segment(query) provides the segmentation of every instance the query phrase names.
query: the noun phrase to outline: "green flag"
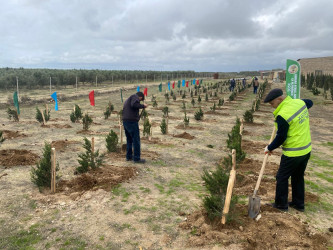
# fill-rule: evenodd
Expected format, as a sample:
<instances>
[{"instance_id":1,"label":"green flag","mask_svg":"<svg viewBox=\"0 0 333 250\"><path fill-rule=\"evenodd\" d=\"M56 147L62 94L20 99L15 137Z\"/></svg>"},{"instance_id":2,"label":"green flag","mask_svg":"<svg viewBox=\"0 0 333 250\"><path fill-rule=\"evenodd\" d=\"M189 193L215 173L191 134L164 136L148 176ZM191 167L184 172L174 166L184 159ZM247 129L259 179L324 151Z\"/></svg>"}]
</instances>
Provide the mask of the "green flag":
<instances>
[{"instance_id":1,"label":"green flag","mask_svg":"<svg viewBox=\"0 0 333 250\"><path fill-rule=\"evenodd\" d=\"M123 104L123 98L122 89L120 90L121 94L121 101Z\"/></svg>"},{"instance_id":2,"label":"green flag","mask_svg":"<svg viewBox=\"0 0 333 250\"><path fill-rule=\"evenodd\" d=\"M177 87L180 88L181 82L179 79L178 82Z\"/></svg>"},{"instance_id":3,"label":"green flag","mask_svg":"<svg viewBox=\"0 0 333 250\"><path fill-rule=\"evenodd\" d=\"M301 69L300 64L296 61L288 59L287 58L286 71L286 91L287 95L294 99L299 99L300 97L300 83L301 79L300 77Z\"/></svg>"},{"instance_id":4,"label":"green flag","mask_svg":"<svg viewBox=\"0 0 333 250\"><path fill-rule=\"evenodd\" d=\"M159 92L162 92L162 83L160 83L159 88Z\"/></svg>"},{"instance_id":5,"label":"green flag","mask_svg":"<svg viewBox=\"0 0 333 250\"><path fill-rule=\"evenodd\" d=\"M17 110L17 114L20 114L20 112L18 98L17 92L15 90L13 97L14 102L14 106L15 106Z\"/></svg>"}]
</instances>

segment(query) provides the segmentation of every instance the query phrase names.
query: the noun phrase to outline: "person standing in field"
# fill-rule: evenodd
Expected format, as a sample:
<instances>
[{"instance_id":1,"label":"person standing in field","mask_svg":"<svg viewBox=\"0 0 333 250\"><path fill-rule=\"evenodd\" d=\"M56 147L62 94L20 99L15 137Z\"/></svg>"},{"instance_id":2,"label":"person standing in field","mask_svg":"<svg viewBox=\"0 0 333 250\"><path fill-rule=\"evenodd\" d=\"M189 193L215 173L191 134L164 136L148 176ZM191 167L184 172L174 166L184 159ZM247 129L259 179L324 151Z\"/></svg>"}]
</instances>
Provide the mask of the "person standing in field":
<instances>
[{"instance_id":1,"label":"person standing in field","mask_svg":"<svg viewBox=\"0 0 333 250\"><path fill-rule=\"evenodd\" d=\"M140 141L139 122L140 118L139 114L139 110L149 106L146 104L141 104L139 103L145 99L143 92L138 92L132 95L124 102L122 118L123 120L123 124L127 141L126 158L127 161L134 161L134 163L145 163L145 160L141 158L141 146ZM133 148L134 150L134 155L133 152Z\"/></svg>"},{"instance_id":2,"label":"person standing in field","mask_svg":"<svg viewBox=\"0 0 333 250\"><path fill-rule=\"evenodd\" d=\"M256 76L253 80L253 93L256 94L257 94L257 90L259 85L259 82L257 77Z\"/></svg>"},{"instance_id":3,"label":"person standing in field","mask_svg":"<svg viewBox=\"0 0 333 250\"><path fill-rule=\"evenodd\" d=\"M244 77L242 80L243 88L247 87L246 86L246 79Z\"/></svg>"},{"instance_id":4,"label":"person standing in field","mask_svg":"<svg viewBox=\"0 0 333 250\"><path fill-rule=\"evenodd\" d=\"M230 80L230 88L229 88L231 92L233 91L236 85L235 79L234 78Z\"/></svg>"},{"instance_id":5,"label":"person standing in field","mask_svg":"<svg viewBox=\"0 0 333 250\"><path fill-rule=\"evenodd\" d=\"M275 202L272 206L282 211L288 211L288 205L297 210L303 212L305 207L304 197L305 195L304 178L304 174L311 152L311 138L308 109L312 107L313 103L310 99L292 99L290 96L284 97L282 89L272 89L263 102L268 103L275 109L273 113L275 120L275 125L277 128L277 133L275 138L270 145L266 146L264 153L267 154L282 145L282 154L279 168L276 177L276 187ZM292 200L288 204L288 181L291 176L292 196Z\"/></svg>"}]
</instances>

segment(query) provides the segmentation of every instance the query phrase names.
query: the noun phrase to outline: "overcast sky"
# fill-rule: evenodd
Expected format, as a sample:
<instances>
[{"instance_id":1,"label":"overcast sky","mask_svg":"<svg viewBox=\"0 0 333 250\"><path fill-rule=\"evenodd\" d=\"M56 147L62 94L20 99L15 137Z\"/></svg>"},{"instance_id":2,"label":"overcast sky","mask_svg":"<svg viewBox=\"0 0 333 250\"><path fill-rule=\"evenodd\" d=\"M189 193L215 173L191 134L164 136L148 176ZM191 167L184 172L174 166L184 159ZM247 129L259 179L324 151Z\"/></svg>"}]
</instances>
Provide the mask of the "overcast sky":
<instances>
[{"instance_id":1,"label":"overcast sky","mask_svg":"<svg viewBox=\"0 0 333 250\"><path fill-rule=\"evenodd\" d=\"M333 56L333 0L185 0L36 0L0 0L0 67L51 68L121 69L128 70L173 70L222 71L222 72L284 68L286 59L295 59L313 57Z\"/></svg>"}]
</instances>

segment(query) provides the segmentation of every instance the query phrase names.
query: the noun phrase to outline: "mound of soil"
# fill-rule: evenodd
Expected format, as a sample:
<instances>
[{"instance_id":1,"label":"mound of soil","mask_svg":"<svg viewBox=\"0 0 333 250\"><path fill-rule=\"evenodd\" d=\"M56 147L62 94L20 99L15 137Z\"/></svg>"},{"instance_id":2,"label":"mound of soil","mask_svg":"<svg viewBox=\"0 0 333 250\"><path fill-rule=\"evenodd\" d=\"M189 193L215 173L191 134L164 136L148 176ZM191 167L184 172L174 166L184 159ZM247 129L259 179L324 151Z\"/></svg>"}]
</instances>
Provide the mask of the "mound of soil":
<instances>
[{"instance_id":1,"label":"mound of soil","mask_svg":"<svg viewBox=\"0 0 333 250\"><path fill-rule=\"evenodd\" d=\"M241 162L239 163L237 168L237 172L248 174L253 174L256 176L258 176L261 168L262 166L262 162L260 161L248 158L246 158ZM267 163L266 163L264 175L268 175L275 176L279 167L279 165L275 163L270 162L268 158L268 160Z\"/></svg>"},{"instance_id":2,"label":"mound of soil","mask_svg":"<svg viewBox=\"0 0 333 250\"><path fill-rule=\"evenodd\" d=\"M61 128L59 129L67 128L71 128L73 127L67 124L61 125L63 124L45 124L47 125L42 124L41 127L46 128Z\"/></svg>"},{"instance_id":3,"label":"mound of soil","mask_svg":"<svg viewBox=\"0 0 333 250\"><path fill-rule=\"evenodd\" d=\"M70 180L63 180L59 182L57 187L57 191L62 192L66 194L70 194L76 192L83 192L91 190L103 189L107 191L110 191L112 187L116 186L118 184L128 180L134 177L137 173L137 169L134 167L118 167L109 165L111 166L106 166L93 170L89 171L88 173L82 174Z\"/></svg>"},{"instance_id":4,"label":"mound of soil","mask_svg":"<svg viewBox=\"0 0 333 250\"><path fill-rule=\"evenodd\" d=\"M265 148L268 144L268 142L266 143L256 141L242 140L242 148L246 153L255 154L263 154Z\"/></svg>"},{"instance_id":5,"label":"mound of soil","mask_svg":"<svg viewBox=\"0 0 333 250\"><path fill-rule=\"evenodd\" d=\"M194 136L193 136L186 132L181 133L183 134L174 135L173 137L187 139L192 140L196 137Z\"/></svg>"},{"instance_id":6,"label":"mound of soil","mask_svg":"<svg viewBox=\"0 0 333 250\"><path fill-rule=\"evenodd\" d=\"M126 144L123 144L122 151L123 152L109 152L105 157L107 162L108 159L112 164L112 161L117 160L117 161L122 160L120 161L125 161L126 157ZM159 154L153 151L141 151L141 158L153 160L155 160L159 158Z\"/></svg>"},{"instance_id":7,"label":"mound of soil","mask_svg":"<svg viewBox=\"0 0 333 250\"><path fill-rule=\"evenodd\" d=\"M326 249L329 241L328 234L319 234L312 233L309 227L298 219L287 213L282 213L272 207L266 206L262 206L261 220L255 221L247 216L247 205L236 205L235 210L238 214L235 220L224 225L220 224L217 220L212 222L208 219L205 210L197 211L187 216L186 221L181 223L179 227L184 230L191 230L191 236L187 242L187 247L201 247L209 245L221 244L224 247L232 249L300 249L306 248L311 249Z\"/></svg>"},{"instance_id":8,"label":"mound of soil","mask_svg":"<svg viewBox=\"0 0 333 250\"><path fill-rule=\"evenodd\" d=\"M142 137L141 140L142 141L146 144L156 144L168 146L172 146L174 144L167 143L160 140L162 139L158 138L153 138L155 137L150 138L150 140L146 137ZM125 149L126 151L126 148Z\"/></svg>"},{"instance_id":9,"label":"mound of soil","mask_svg":"<svg viewBox=\"0 0 333 250\"><path fill-rule=\"evenodd\" d=\"M6 139L11 139L18 138L27 137L27 135L23 134L18 131L2 130L3 134L3 137Z\"/></svg>"},{"instance_id":10,"label":"mound of soil","mask_svg":"<svg viewBox=\"0 0 333 250\"><path fill-rule=\"evenodd\" d=\"M230 116L230 114L228 113L222 113L218 112L214 111L216 112L212 111L208 111L204 113L207 114L213 115L224 116Z\"/></svg>"},{"instance_id":11,"label":"mound of soil","mask_svg":"<svg viewBox=\"0 0 333 250\"><path fill-rule=\"evenodd\" d=\"M177 129L184 129L188 130L186 129L193 130L204 130L204 128L202 127L190 126L186 126L186 128L184 128L184 124L180 124L174 127Z\"/></svg>"},{"instance_id":12,"label":"mound of soil","mask_svg":"<svg viewBox=\"0 0 333 250\"><path fill-rule=\"evenodd\" d=\"M57 150L56 151L64 152L69 148L67 147L71 147L69 146L75 144L80 144L80 142L74 141L69 141L66 139L64 140L52 141L51 143L51 147L53 147Z\"/></svg>"},{"instance_id":13,"label":"mound of soil","mask_svg":"<svg viewBox=\"0 0 333 250\"><path fill-rule=\"evenodd\" d=\"M32 151L24 150L8 149L6 150L0 150L0 165L3 166L7 167L12 166L19 166L34 165L39 160L39 156L31 152Z\"/></svg>"}]
</instances>

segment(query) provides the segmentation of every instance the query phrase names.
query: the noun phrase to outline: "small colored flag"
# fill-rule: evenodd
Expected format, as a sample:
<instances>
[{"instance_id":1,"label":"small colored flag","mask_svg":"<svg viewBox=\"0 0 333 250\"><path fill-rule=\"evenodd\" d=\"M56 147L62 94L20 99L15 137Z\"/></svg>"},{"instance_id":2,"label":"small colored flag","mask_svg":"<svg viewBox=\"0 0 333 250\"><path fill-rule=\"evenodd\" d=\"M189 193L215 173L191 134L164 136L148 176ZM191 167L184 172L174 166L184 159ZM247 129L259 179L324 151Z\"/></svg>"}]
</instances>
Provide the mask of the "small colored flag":
<instances>
[{"instance_id":1,"label":"small colored flag","mask_svg":"<svg viewBox=\"0 0 333 250\"><path fill-rule=\"evenodd\" d=\"M201 78L200 83L201 85L203 80Z\"/></svg>"},{"instance_id":2,"label":"small colored flag","mask_svg":"<svg viewBox=\"0 0 333 250\"><path fill-rule=\"evenodd\" d=\"M162 92L162 83L160 83L159 88L159 92Z\"/></svg>"},{"instance_id":3,"label":"small colored flag","mask_svg":"<svg viewBox=\"0 0 333 250\"><path fill-rule=\"evenodd\" d=\"M170 92L170 80L168 83L168 89Z\"/></svg>"},{"instance_id":4,"label":"small colored flag","mask_svg":"<svg viewBox=\"0 0 333 250\"><path fill-rule=\"evenodd\" d=\"M55 111L58 111L58 105L57 98L57 94L55 91L51 96L51 98L53 98L55 102Z\"/></svg>"},{"instance_id":5,"label":"small colored flag","mask_svg":"<svg viewBox=\"0 0 333 250\"><path fill-rule=\"evenodd\" d=\"M177 87L180 88L181 82L182 81L178 80L178 84Z\"/></svg>"},{"instance_id":6,"label":"small colored flag","mask_svg":"<svg viewBox=\"0 0 333 250\"><path fill-rule=\"evenodd\" d=\"M185 85L185 80L182 80L182 87L186 86Z\"/></svg>"},{"instance_id":7,"label":"small colored flag","mask_svg":"<svg viewBox=\"0 0 333 250\"><path fill-rule=\"evenodd\" d=\"M199 78L196 82L196 85L199 85L200 83Z\"/></svg>"},{"instance_id":8,"label":"small colored flag","mask_svg":"<svg viewBox=\"0 0 333 250\"><path fill-rule=\"evenodd\" d=\"M301 77L300 79L301 68L300 64L296 61L288 59L287 58L286 69L286 91L287 95L294 99L299 99L300 97L300 85Z\"/></svg>"},{"instance_id":9,"label":"small colored flag","mask_svg":"<svg viewBox=\"0 0 333 250\"><path fill-rule=\"evenodd\" d=\"M15 106L17 110L17 113L19 116L20 112L19 105L17 92L15 90L13 97L14 102L14 106Z\"/></svg>"},{"instance_id":10,"label":"small colored flag","mask_svg":"<svg viewBox=\"0 0 333 250\"><path fill-rule=\"evenodd\" d=\"M146 87L144 90L144 96L147 96L148 94L148 89Z\"/></svg>"},{"instance_id":11,"label":"small colored flag","mask_svg":"<svg viewBox=\"0 0 333 250\"><path fill-rule=\"evenodd\" d=\"M137 92L140 92L140 86L137 86Z\"/></svg>"},{"instance_id":12,"label":"small colored flag","mask_svg":"<svg viewBox=\"0 0 333 250\"><path fill-rule=\"evenodd\" d=\"M196 81L196 79L193 79L192 85L195 85Z\"/></svg>"},{"instance_id":13,"label":"small colored flag","mask_svg":"<svg viewBox=\"0 0 333 250\"><path fill-rule=\"evenodd\" d=\"M120 89L121 101L123 104L123 96L122 89Z\"/></svg>"},{"instance_id":14,"label":"small colored flag","mask_svg":"<svg viewBox=\"0 0 333 250\"><path fill-rule=\"evenodd\" d=\"M173 90L175 87L175 80L172 85Z\"/></svg>"},{"instance_id":15,"label":"small colored flag","mask_svg":"<svg viewBox=\"0 0 333 250\"><path fill-rule=\"evenodd\" d=\"M189 81L186 81L186 87L190 86L189 85Z\"/></svg>"},{"instance_id":16,"label":"small colored flag","mask_svg":"<svg viewBox=\"0 0 333 250\"><path fill-rule=\"evenodd\" d=\"M95 106L94 94L94 90L92 90L89 94L90 105L93 106Z\"/></svg>"}]
</instances>

